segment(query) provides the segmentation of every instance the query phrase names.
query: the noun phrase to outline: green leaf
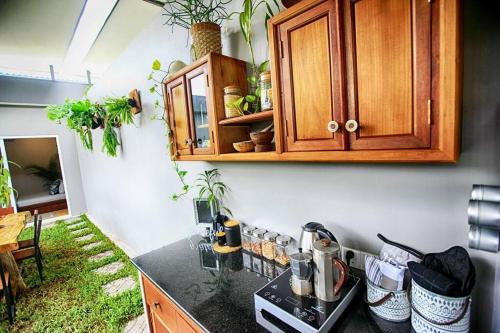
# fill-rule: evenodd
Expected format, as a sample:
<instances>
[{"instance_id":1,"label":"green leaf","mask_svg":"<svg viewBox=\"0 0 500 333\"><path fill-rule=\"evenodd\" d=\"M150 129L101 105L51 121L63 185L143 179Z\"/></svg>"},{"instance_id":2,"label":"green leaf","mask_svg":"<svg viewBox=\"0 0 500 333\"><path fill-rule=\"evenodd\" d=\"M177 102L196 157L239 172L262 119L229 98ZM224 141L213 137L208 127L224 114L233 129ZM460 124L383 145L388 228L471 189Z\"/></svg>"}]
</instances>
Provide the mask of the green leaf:
<instances>
[{"instance_id":1,"label":"green leaf","mask_svg":"<svg viewBox=\"0 0 500 333\"><path fill-rule=\"evenodd\" d=\"M256 96L260 98L261 94L261 88L259 87L257 87L255 92L255 96Z\"/></svg>"},{"instance_id":2,"label":"green leaf","mask_svg":"<svg viewBox=\"0 0 500 333\"><path fill-rule=\"evenodd\" d=\"M243 110L246 111L248 111L249 106L248 102L245 102L243 106Z\"/></svg>"},{"instance_id":3,"label":"green leaf","mask_svg":"<svg viewBox=\"0 0 500 333\"><path fill-rule=\"evenodd\" d=\"M253 76L248 76L247 79L247 81L251 83L251 84L255 84L257 82L257 78L256 77L252 75Z\"/></svg>"},{"instance_id":4,"label":"green leaf","mask_svg":"<svg viewBox=\"0 0 500 333\"><path fill-rule=\"evenodd\" d=\"M154 86L149 89L150 93L154 93L156 88Z\"/></svg>"},{"instance_id":5,"label":"green leaf","mask_svg":"<svg viewBox=\"0 0 500 333\"><path fill-rule=\"evenodd\" d=\"M247 101L251 103L255 102L256 98L256 96L252 95L248 95L245 97L246 101Z\"/></svg>"},{"instance_id":6,"label":"green leaf","mask_svg":"<svg viewBox=\"0 0 500 333\"><path fill-rule=\"evenodd\" d=\"M178 173L179 177L184 178L187 174L189 172L185 171L178 171Z\"/></svg>"},{"instance_id":7,"label":"green leaf","mask_svg":"<svg viewBox=\"0 0 500 333\"><path fill-rule=\"evenodd\" d=\"M269 62L269 60L267 60L263 62L259 65L259 72L265 72L267 69Z\"/></svg>"},{"instance_id":8,"label":"green leaf","mask_svg":"<svg viewBox=\"0 0 500 333\"><path fill-rule=\"evenodd\" d=\"M159 60L157 59L155 59L152 65L152 69L155 70L160 70L161 68L161 64Z\"/></svg>"}]
</instances>

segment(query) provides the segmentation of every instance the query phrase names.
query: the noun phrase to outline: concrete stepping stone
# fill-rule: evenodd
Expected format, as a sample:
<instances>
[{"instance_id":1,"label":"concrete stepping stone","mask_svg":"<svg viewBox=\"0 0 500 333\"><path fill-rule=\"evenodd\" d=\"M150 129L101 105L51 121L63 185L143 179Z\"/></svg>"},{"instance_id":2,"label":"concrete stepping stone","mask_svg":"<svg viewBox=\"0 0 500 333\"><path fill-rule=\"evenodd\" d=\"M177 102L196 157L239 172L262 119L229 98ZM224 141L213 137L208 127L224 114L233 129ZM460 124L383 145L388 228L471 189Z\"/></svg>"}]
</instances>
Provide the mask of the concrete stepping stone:
<instances>
[{"instance_id":1,"label":"concrete stepping stone","mask_svg":"<svg viewBox=\"0 0 500 333\"><path fill-rule=\"evenodd\" d=\"M109 257L113 256L113 254L114 254L112 250L108 250L108 251L103 252L95 255L88 258L89 261L93 262L102 260Z\"/></svg>"},{"instance_id":2,"label":"concrete stepping stone","mask_svg":"<svg viewBox=\"0 0 500 333\"><path fill-rule=\"evenodd\" d=\"M102 286L102 287L107 295L113 297L118 295L124 292L132 289L135 288L136 283L132 277L128 276L128 277L121 278L110 282Z\"/></svg>"},{"instance_id":3,"label":"concrete stepping stone","mask_svg":"<svg viewBox=\"0 0 500 333\"><path fill-rule=\"evenodd\" d=\"M68 226L68 229L73 230L74 230L78 229L82 227L87 223L85 222L82 222L74 224Z\"/></svg>"},{"instance_id":4,"label":"concrete stepping stone","mask_svg":"<svg viewBox=\"0 0 500 333\"><path fill-rule=\"evenodd\" d=\"M87 251L93 249L102 245L103 243L102 241L98 241L98 242L91 243L82 247L82 249Z\"/></svg>"},{"instance_id":5,"label":"concrete stepping stone","mask_svg":"<svg viewBox=\"0 0 500 333\"><path fill-rule=\"evenodd\" d=\"M80 237L74 239L78 242L82 242L87 241L91 239L96 235L93 234L90 234Z\"/></svg>"},{"instance_id":6,"label":"concrete stepping stone","mask_svg":"<svg viewBox=\"0 0 500 333\"><path fill-rule=\"evenodd\" d=\"M69 225L73 224L82 220L80 217L73 217L75 218L71 218L64 221L65 224Z\"/></svg>"},{"instance_id":7,"label":"concrete stepping stone","mask_svg":"<svg viewBox=\"0 0 500 333\"><path fill-rule=\"evenodd\" d=\"M116 273L121 270L124 266L124 263L119 261L115 262L113 262L111 263L94 270L94 274L95 273L99 275L111 275Z\"/></svg>"},{"instance_id":8,"label":"concrete stepping stone","mask_svg":"<svg viewBox=\"0 0 500 333\"><path fill-rule=\"evenodd\" d=\"M71 231L71 235L72 234L74 235L79 234L83 232L87 232L91 230L87 227L84 228Z\"/></svg>"},{"instance_id":9,"label":"concrete stepping stone","mask_svg":"<svg viewBox=\"0 0 500 333\"><path fill-rule=\"evenodd\" d=\"M123 333L147 333L148 331L148 327L146 317L146 315L144 314L128 322L124 329Z\"/></svg>"}]
</instances>

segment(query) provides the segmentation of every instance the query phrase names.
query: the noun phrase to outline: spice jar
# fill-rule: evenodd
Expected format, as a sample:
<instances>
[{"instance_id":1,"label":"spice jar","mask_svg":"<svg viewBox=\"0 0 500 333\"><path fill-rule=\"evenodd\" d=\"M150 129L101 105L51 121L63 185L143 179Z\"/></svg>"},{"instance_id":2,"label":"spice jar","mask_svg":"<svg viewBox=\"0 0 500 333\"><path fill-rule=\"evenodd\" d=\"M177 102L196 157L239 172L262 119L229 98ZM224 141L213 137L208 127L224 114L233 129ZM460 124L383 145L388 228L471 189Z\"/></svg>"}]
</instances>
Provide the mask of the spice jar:
<instances>
[{"instance_id":1,"label":"spice jar","mask_svg":"<svg viewBox=\"0 0 500 333\"><path fill-rule=\"evenodd\" d=\"M273 108L272 94L271 71L267 71L260 74L260 82L261 104L261 109L264 110L269 110Z\"/></svg>"},{"instance_id":2,"label":"spice jar","mask_svg":"<svg viewBox=\"0 0 500 333\"><path fill-rule=\"evenodd\" d=\"M256 228L252 226L245 226L243 229L242 242L242 246L244 250L251 252L252 250L251 245L251 241L252 233Z\"/></svg>"},{"instance_id":3,"label":"spice jar","mask_svg":"<svg viewBox=\"0 0 500 333\"><path fill-rule=\"evenodd\" d=\"M289 254L291 250L291 242L292 240L290 236L282 235L277 237L276 236L275 242L276 240L275 258L274 260L279 264L285 266L289 265L290 260L289 258Z\"/></svg>"},{"instance_id":4,"label":"spice jar","mask_svg":"<svg viewBox=\"0 0 500 333\"><path fill-rule=\"evenodd\" d=\"M251 249L253 253L259 256L262 256L262 249L261 244L263 240L263 238L264 234L268 231L265 229L260 228L252 231L251 245Z\"/></svg>"},{"instance_id":5,"label":"spice jar","mask_svg":"<svg viewBox=\"0 0 500 333\"><path fill-rule=\"evenodd\" d=\"M242 91L240 87L238 86L232 85L224 88L224 96L225 114L226 118L236 117L237 116L241 116L242 114L239 108L238 107L234 105L234 102L241 98L242 98Z\"/></svg>"},{"instance_id":6,"label":"spice jar","mask_svg":"<svg viewBox=\"0 0 500 333\"><path fill-rule=\"evenodd\" d=\"M275 250L276 244L275 240L278 235L278 233L274 232L267 232L264 236L264 240L262 243L262 251L263 255L266 259L273 260L275 259Z\"/></svg>"}]
</instances>

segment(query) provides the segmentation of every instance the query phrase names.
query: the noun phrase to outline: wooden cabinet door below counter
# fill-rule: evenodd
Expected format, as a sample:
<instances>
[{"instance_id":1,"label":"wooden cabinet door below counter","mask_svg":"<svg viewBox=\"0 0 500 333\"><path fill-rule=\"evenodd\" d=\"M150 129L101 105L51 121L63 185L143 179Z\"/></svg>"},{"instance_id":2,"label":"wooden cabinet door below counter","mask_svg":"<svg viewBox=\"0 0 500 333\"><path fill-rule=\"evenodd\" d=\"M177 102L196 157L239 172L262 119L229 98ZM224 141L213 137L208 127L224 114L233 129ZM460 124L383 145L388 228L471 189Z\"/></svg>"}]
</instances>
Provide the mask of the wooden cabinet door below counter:
<instances>
[{"instance_id":1,"label":"wooden cabinet door below counter","mask_svg":"<svg viewBox=\"0 0 500 333\"><path fill-rule=\"evenodd\" d=\"M351 124L350 150L427 148L430 148L431 106L431 1L425 0L362 0L356 1L344 0L346 56L347 69L349 122L347 125Z\"/></svg>"},{"instance_id":2,"label":"wooden cabinet door below counter","mask_svg":"<svg viewBox=\"0 0 500 333\"><path fill-rule=\"evenodd\" d=\"M279 25L281 56L281 80L283 91L283 96L285 136L285 150L290 151L314 151L343 150L345 142L343 132L341 128L344 118L342 102L341 58L340 45L338 0L329 0L322 3L286 21Z\"/></svg>"}]
</instances>

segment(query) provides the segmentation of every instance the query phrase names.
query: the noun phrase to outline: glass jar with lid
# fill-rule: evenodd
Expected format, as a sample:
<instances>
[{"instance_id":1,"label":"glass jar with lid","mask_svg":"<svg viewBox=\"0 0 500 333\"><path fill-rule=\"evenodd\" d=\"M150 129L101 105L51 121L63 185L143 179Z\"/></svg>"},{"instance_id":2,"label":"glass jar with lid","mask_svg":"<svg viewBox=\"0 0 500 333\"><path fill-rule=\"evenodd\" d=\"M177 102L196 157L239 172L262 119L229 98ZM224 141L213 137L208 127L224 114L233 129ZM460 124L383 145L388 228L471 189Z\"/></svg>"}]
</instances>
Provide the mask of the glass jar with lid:
<instances>
[{"instance_id":1,"label":"glass jar with lid","mask_svg":"<svg viewBox=\"0 0 500 333\"><path fill-rule=\"evenodd\" d=\"M261 109L264 111L273 109L272 92L271 72L267 71L260 74L260 81L261 103Z\"/></svg>"},{"instance_id":2,"label":"glass jar with lid","mask_svg":"<svg viewBox=\"0 0 500 333\"><path fill-rule=\"evenodd\" d=\"M224 88L224 96L225 114L226 118L236 117L242 115L242 113L238 106L234 104L238 99L242 98L242 89L238 86L232 85Z\"/></svg>"},{"instance_id":3,"label":"glass jar with lid","mask_svg":"<svg viewBox=\"0 0 500 333\"><path fill-rule=\"evenodd\" d=\"M278 237L278 233L274 232L268 232L264 234L264 239L262 242L262 253L265 258L269 260L273 260L275 259L275 255L276 239Z\"/></svg>"},{"instance_id":4,"label":"glass jar with lid","mask_svg":"<svg viewBox=\"0 0 500 333\"><path fill-rule=\"evenodd\" d=\"M264 236L264 235L267 231L268 230L261 228L259 228L252 231L251 245L251 249L254 254L260 256L262 256L262 243Z\"/></svg>"},{"instance_id":5,"label":"glass jar with lid","mask_svg":"<svg viewBox=\"0 0 500 333\"><path fill-rule=\"evenodd\" d=\"M283 235L279 235L281 236L276 237L275 242L276 240L275 256L274 260L279 264L284 266L288 266L290 262L289 254L292 252L292 238L289 236Z\"/></svg>"},{"instance_id":6,"label":"glass jar with lid","mask_svg":"<svg viewBox=\"0 0 500 333\"><path fill-rule=\"evenodd\" d=\"M244 250L251 252L252 248L251 247L251 243L252 233L256 228L252 226L248 225L243 228L242 241L242 246Z\"/></svg>"}]
</instances>

